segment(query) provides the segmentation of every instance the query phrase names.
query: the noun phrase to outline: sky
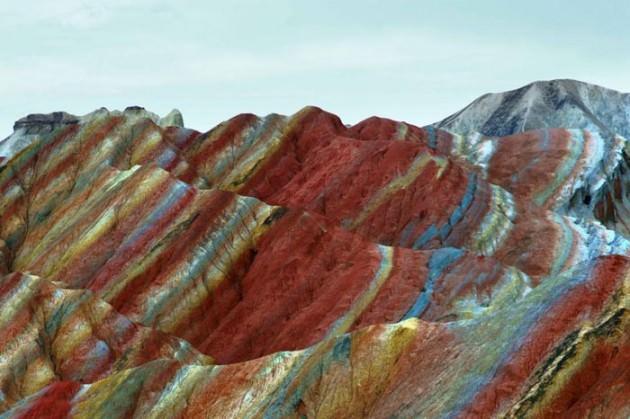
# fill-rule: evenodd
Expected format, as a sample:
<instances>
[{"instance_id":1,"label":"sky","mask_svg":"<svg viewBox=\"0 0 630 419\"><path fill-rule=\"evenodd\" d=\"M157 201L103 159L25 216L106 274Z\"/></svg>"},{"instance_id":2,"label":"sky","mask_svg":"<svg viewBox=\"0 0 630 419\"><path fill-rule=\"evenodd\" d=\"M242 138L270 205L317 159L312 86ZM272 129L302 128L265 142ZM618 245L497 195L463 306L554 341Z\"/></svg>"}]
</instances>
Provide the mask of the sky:
<instances>
[{"instance_id":1,"label":"sky","mask_svg":"<svg viewBox=\"0 0 630 419\"><path fill-rule=\"evenodd\" d=\"M0 0L0 139L10 134L14 121L29 113L44 113L61 110L80 115L101 107L120 109L137 104L162 115L174 108L182 110L186 126L204 131L241 112L292 114L307 105L316 105L340 116L345 123L355 123L374 114L420 125L435 122L458 110L483 93L510 90L536 80L574 78L630 93L630 0L519 1L495 0L448 1L396 0L377 1L225 0L107 0Z\"/></svg>"}]
</instances>

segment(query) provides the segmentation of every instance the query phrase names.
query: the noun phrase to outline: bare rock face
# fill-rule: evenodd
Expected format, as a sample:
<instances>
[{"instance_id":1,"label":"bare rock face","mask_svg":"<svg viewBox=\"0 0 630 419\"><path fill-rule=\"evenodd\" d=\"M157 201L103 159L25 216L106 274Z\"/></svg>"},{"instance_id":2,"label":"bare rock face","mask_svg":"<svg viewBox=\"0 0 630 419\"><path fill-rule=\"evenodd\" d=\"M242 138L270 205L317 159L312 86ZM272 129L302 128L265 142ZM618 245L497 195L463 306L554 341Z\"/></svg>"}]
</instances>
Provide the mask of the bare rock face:
<instances>
[{"instance_id":1,"label":"bare rock face","mask_svg":"<svg viewBox=\"0 0 630 419\"><path fill-rule=\"evenodd\" d=\"M76 124L80 121L78 117L64 112L55 112L48 114L31 114L15 122L14 127L15 131L22 129L28 134L49 133L58 128L67 125Z\"/></svg>"},{"instance_id":2,"label":"bare rock face","mask_svg":"<svg viewBox=\"0 0 630 419\"><path fill-rule=\"evenodd\" d=\"M507 135L450 132L456 117L445 130L374 117L350 127L320 108L306 107L292 116L241 114L204 133L185 128L177 110L162 118L137 106L120 112L101 109L81 117L60 113L28 116L18 122L0 170L0 412L9 417L56 417L100 415L106 417L501 417L626 417L630 412L628 282L630 278L630 245L624 224L627 217L623 137L585 126L536 129ZM484 126L501 128L498 106L489 116L480 111L459 124L485 120ZM517 100L501 101L505 114L518 115ZM624 124L611 117L599 120L618 131ZM600 215L607 204L616 208L612 220ZM533 125L531 115L519 119Z\"/></svg>"},{"instance_id":3,"label":"bare rock face","mask_svg":"<svg viewBox=\"0 0 630 419\"><path fill-rule=\"evenodd\" d=\"M437 128L446 129L454 133L463 134L475 131L490 136L504 136L539 128L580 128L606 135L617 134L630 139L630 94L618 92L610 89L578 81L565 79L562 80L538 81L508 92L489 94L480 97L460 111L433 125Z\"/></svg>"},{"instance_id":4,"label":"bare rock face","mask_svg":"<svg viewBox=\"0 0 630 419\"><path fill-rule=\"evenodd\" d=\"M173 126L176 127L184 127L184 121L183 116L179 110L174 109L163 117L159 119L158 124L163 127Z\"/></svg>"}]
</instances>

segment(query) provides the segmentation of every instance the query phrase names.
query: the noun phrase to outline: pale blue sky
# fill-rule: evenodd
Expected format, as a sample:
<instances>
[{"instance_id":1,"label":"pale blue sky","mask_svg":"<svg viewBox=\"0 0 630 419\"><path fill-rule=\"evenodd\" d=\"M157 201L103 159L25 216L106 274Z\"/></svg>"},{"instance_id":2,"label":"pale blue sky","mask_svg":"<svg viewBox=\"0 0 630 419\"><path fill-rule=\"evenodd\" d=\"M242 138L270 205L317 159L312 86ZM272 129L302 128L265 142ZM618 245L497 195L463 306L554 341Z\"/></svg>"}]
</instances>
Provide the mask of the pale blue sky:
<instances>
[{"instance_id":1,"label":"pale blue sky","mask_svg":"<svg viewBox=\"0 0 630 419\"><path fill-rule=\"evenodd\" d=\"M306 105L317 105L337 114L348 124L375 114L421 125L443 118L485 92L508 90L539 79L574 78L630 92L630 1L537 1L405 1L401 0L371 1L224 0L220 1L78 0L0 0L0 139L9 134L14 120L28 113L61 110L82 114L103 106L114 109L138 104L163 115L175 106L183 112L186 125L203 131L240 112L291 114Z\"/></svg>"}]
</instances>

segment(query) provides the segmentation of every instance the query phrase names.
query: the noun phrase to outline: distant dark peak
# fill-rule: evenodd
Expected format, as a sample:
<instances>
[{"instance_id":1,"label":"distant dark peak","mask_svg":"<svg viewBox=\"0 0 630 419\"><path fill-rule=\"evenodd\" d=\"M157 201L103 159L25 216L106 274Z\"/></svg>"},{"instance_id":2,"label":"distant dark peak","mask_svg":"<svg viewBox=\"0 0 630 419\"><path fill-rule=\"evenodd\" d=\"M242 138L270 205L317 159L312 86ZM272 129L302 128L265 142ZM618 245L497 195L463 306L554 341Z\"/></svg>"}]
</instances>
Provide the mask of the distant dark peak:
<instances>
[{"instance_id":1,"label":"distant dark peak","mask_svg":"<svg viewBox=\"0 0 630 419\"><path fill-rule=\"evenodd\" d=\"M145 108L140 106L135 105L133 106L129 106L125 108L124 112L126 113L141 112L145 111Z\"/></svg>"},{"instance_id":2,"label":"distant dark peak","mask_svg":"<svg viewBox=\"0 0 630 419\"><path fill-rule=\"evenodd\" d=\"M23 118L22 118L15 122L13 130L24 129L29 132L36 133L34 132L41 133L50 132L59 127L65 125L70 125L79 123L80 121L79 117L65 112L54 112L47 114L30 114Z\"/></svg>"}]
</instances>

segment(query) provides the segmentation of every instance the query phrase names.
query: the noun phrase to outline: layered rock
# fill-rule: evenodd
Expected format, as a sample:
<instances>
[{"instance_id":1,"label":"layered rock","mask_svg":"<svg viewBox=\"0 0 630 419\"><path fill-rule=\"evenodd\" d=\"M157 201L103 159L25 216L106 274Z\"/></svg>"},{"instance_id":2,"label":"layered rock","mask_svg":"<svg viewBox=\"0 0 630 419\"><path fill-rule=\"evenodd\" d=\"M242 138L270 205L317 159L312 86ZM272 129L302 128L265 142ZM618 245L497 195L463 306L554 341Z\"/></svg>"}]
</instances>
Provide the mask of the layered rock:
<instances>
[{"instance_id":1,"label":"layered rock","mask_svg":"<svg viewBox=\"0 0 630 419\"><path fill-rule=\"evenodd\" d=\"M310 106L291 116L241 114L205 133L184 128L178 112L162 119L138 107L121 112L100 110L79 118L62 115L28 117L12 136L11 158L0 164L0 394L0 409L7 417L126 416L155 417L361 417L580 416L624 417L629 413L627 296L630 277L630 248L618 208L605 227L593 217L605 201L624 208L624 139L584 125L579 129L545 128L505 136L457 133L374 117L350 127L323 110ZM504 113L517 115L518 106L505 102Z\"/></svg>"},{"instance_id":2,"label":"layered rock","mask_svg":"<svg viewBox=\"0 0 630 419\"><path fill-rule=\"evenodd\" d=\"M0 411L6 410L13 403L56 381L76 381L80 383L91 383L114 373L145 364L151 360L169 358L185 363L205 365L213 363L211 358L200 353L187 342L134 323L114 310L110 305L97 298L90 291L63 289L53 283L37 277L16 272L0 279L0 302L3 308L0 325L0 390L3 396L0 400Z\"/></svg>"},{"instance_id":3,"label":"layered rock","mask_svg":"<svg viewBox=\"0 0 630 419\"><path fill-rule=\"evenodd\" d=\"M76 188L44 221L31 225L13 260L12 269L33 272L69 287L90 289L130 319L185 338L201 350L222 361L242 360L282 349L298 349L314 343L330 333L337 335L359 326L426 314L431 318L468 318L489 305L500 294L516 300L532 286L529 277L516 269L504 266L494 260L447 248L421 252L378 245L342 229L326 218L297 209L287 210L265 204L253 198L216 190L199 190L173 178L166 171L149 165L124 171L107 168L84 190ZM258 310L268 304L262 315Z\"/></svg>"}]
</instances>

